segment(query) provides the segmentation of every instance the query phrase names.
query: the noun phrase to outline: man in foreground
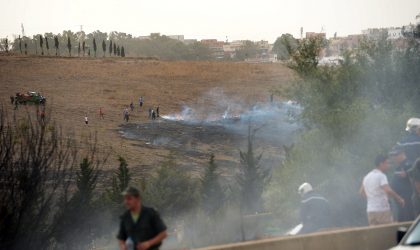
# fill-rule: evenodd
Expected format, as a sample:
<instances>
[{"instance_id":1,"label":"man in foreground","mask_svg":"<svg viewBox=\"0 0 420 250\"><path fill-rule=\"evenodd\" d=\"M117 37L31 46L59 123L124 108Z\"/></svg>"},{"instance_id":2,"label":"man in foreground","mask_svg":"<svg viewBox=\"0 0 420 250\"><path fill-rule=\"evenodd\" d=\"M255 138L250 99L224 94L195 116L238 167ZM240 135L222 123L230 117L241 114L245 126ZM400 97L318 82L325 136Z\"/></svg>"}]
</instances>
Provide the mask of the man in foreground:
<instances>
[{"instance_id":1,"label":"man in foreground","mask_svg":"<svg viewBox=\"0 0 420 250\"><path fill-rule=\"evenodd\" d=\"M371 171L364 177L360 192L363 196L367 198L367 213L369 225L378 225L392 223L393 219L388 197L389 196L395 199L398 204L402 207L404 207L405 203L404 199L400 197L397 193L392 190L388 183L388 180L385 172L389 170L389 165L387 156L383 155L378 155L375 160L375 164L376 168Z\"/></svg>"},{"instance_id":2,"label":"man in foreground","mask_svg":"<svg viewBox=\"0 0 420 250\"><path fill-rule=\"evenodd\" d=\"M140 193L138 189L130 187L123 192L124 198L124 203L127 209L127 210L121 217L120 228L117 237L119 241L119 246L121 250L158 250L161 245L163 240L167 237L166 229L167 229L159 214L152 208L146 207L142 205L141 200Z\"/></svg>"}]
</instances>

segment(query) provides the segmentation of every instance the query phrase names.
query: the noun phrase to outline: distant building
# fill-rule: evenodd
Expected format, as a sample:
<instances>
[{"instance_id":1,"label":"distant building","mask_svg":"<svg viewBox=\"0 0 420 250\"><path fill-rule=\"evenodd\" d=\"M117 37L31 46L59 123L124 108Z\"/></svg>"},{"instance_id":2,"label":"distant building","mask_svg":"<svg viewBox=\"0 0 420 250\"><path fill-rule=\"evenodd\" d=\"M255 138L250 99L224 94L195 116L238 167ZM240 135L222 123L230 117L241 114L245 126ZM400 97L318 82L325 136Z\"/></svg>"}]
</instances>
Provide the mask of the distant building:
<instances>
[{"instance_id":1,"label":"distant building","mask_svg":"<svg viewBox=\"0 0 420 250\"><path fill-rule=\"evenodd\" d=\"M211 52L212 57L216 59L224 59L224 48L223 50L224 43L223 41L219 41L216 39L205 39L201 40L201 43L209 48Z\"/></svg>"},{"instance_id":2,"label":"distant building","mask_svg":"<svg viewBox=\"0 0 420 250\"><path fill-rule=\"evenodd\" d=\"M394 40L403 38L402 28L388 28L386 29L387 31L387 39L389 39Z\"/></svg>"},{"instance_id":3,"label":"distant building","mask_svg":"<svg viewBox=\"0 0 420 250\"><path fill-rule=\"evenodd\" d=\"M326 39L326 33L320 32L322 33L312 32L306 32L306 36L305 36L307 39L312 38L317 38Z\"/></svg>"},{"instance_id":4,"label":"distant building","mask_svg":"<svg viewBox=\"0 0 420 250\"><path fill-rule=\"evenodd\" d=\"M183 42L184 40L184 35L168 35L169 38Z\"/></svg>"},{"instance_id":5,"label":"distant building","mask_svg":"<svg viewBox=\"0 0 420 250\"><path fill-rule=\"evenodd\" d=\"M346 37L338 37L330 39L326 52L326 56L341 56L345 51L352 50L357 48L364 37L364 35L358 34L354 35L350 35Z\"/></svg>"},{"instance_id":6,"label":"distant building","mask_svg":"<svg viewBox=\"0 0 420 250\"><path fill-rule=\"evenodd\" d=\"M192 44L197 43L197 39L184 39L182 42L187 45L191 45Z\"/></svg>"}]
</instances>

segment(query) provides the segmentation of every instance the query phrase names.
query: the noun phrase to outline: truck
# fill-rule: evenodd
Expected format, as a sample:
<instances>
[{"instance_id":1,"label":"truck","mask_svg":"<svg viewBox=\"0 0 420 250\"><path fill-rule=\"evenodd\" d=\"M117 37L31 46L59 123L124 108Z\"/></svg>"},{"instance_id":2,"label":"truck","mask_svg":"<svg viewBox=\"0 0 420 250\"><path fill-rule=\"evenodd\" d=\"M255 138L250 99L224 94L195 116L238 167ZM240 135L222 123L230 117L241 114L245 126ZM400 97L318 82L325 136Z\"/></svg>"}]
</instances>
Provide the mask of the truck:
<instances>
[{"instance_id":1,"label":"truck","mask_svg":"<svg viewBox=\"0 0 420 250\"><path fill-rule=\"evenodd\" d=\"M46 98L39 93L40 92L29 91L26 93L16 93L15 100L18 104L28 104L32 103L35 104L39 104L44 105L46 102Z\"/></svg>"}]
</instances>

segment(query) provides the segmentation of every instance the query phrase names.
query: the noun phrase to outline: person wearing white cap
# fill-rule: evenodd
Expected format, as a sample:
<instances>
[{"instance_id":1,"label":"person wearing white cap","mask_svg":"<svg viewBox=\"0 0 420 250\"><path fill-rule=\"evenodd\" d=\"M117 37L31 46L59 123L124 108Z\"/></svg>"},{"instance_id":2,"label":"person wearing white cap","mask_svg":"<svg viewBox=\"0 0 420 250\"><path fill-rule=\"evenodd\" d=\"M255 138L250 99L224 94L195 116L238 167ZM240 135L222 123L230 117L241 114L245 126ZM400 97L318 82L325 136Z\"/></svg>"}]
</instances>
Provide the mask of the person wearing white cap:
<instances>
[{"instance_id":1,"label":"person wearing white cap","mask_svg":"<svg viewBox=\"0 0 420 250\"><path fill-rule=\"evenodd\" d=\"M398 147L402 148L406 155L408 163L413 165L416 160L416 159L420 157L420 119L418 118L411 118L407 121L406 130L408 134L401 140L401 141L397 143L397 147Z\"/></svg>"},{"instance_id":2,"label":"person wearing white cap","mask_svg":"<svg viewBox=\"0 0 420 250\"><path fill-rule=\"evenodd\" d=\"M330 206L328 200L319 194L314 191L310 183L303 183L298 189L298 193L302 196L300 207L300 216L303 226L302 230L298 233L302 234L316 232L321 230L326 229L331 227L331 219Z\"/></svg>"}]
</instances>

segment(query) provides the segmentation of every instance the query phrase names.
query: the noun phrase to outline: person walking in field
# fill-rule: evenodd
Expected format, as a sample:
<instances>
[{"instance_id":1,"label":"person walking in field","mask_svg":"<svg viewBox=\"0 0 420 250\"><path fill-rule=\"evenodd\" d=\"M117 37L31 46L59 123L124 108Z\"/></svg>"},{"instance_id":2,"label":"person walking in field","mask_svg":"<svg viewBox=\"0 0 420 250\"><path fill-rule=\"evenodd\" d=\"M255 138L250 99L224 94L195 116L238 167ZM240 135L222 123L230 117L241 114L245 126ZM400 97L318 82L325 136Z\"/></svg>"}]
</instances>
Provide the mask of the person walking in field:
<instances>
[{"instance_id":1,"label":"person walking in field","mask_svg":"<svg viewBox=\"0 0 420 250\"><path fill-rule=\"evenodd\" d=\"M129 120L129 113L128 108L126 108L123 113L123 117L125 122L128 122Z\"/></svg>"},{"instance_id":2,"label":"person walking in field","mask_svg":"<svg viewBox=\"0 0 420 250\"><path fill-rule=\"evenodd\" d=\"M160 108L158 105L156 109L156 115L158 119L160 116L159 111L160 113Z\"/></svg>"},{"instance_id":3,"label":"person walking in field","mask_svg":"<svg viewBox=\"0 0 420 250\"><path fill-rule=\"evenodd\" d=\"M360 194L367 199L367 213L369 225L378 225L391 223L393 222L393 218L388 197L389 196L393 198L401 207L405 207L405 200L395 192L392 189L388 183L388 180L385 172L389 170L389 165L387 156L381 154L376 157L375 162L375 168L364 177L362 185L360 189Z\"/></svg>"},{"instance_id":4,"label":"person walking in field","mask_svg":"<svg viewBox=\"0 0 420 250\"><path fill-rule=\"evenodd\" d=\"M143 206L141 196L139 190L133 187L129 187L123 192L124 200L124 204L128 210L120 217L120 225L117 237L120 250L158 250L162 244L163 240L167 237L167 228L165 224L157 211L149 207Z\"/></svg>"},{"instance_id":5,"label":"person walking in field","mask_svg":"<svg viewBox=\"0 0 420 250\"><path fill-rule=\"evenodd\" d=\"M139 99L139 104L140 108L142 108L144 101L143 97L141 96Z\"/></svg>"},{"instance_id":6,"label":"person walking in field","mask_svg":"<svg viewBox=\"0 0 420 250\"><path fill-rule=\"evenodd\" d=\"M99 117L102 119L104 119L104 113L102 107L100 107L99 112Z\"/></svg>"},{"instance_id":7,"label":"person walking in field","mask_svg":"<svg viewBox=\"0 0 420 250\"><path fill-rule=\"evenodd\" d=\"M88 125L88 116L86 113L84 118L85 122L85 125Z\"/></svg>"},{"instance_id":8,"label":"person walking in field","mask_svg":"<svg viewBox=\"0 0 420 250\"><path fill-rule=\"evenodd\" d=\"M134 107L133 100L130 104L130 109L133 113L134 110Z\"/></svg>"},{"instance_id":9,"label":"person walking in field","mask_svg":"<svg viewBox=\"0 0 420 250\"><path fill-rule=\"evenodd\" d=\"M156 112L152 109L151 113L152 111L152 115L150 116L152 116L152 120L156 120Z\"/></svg>"}]
</instances>

